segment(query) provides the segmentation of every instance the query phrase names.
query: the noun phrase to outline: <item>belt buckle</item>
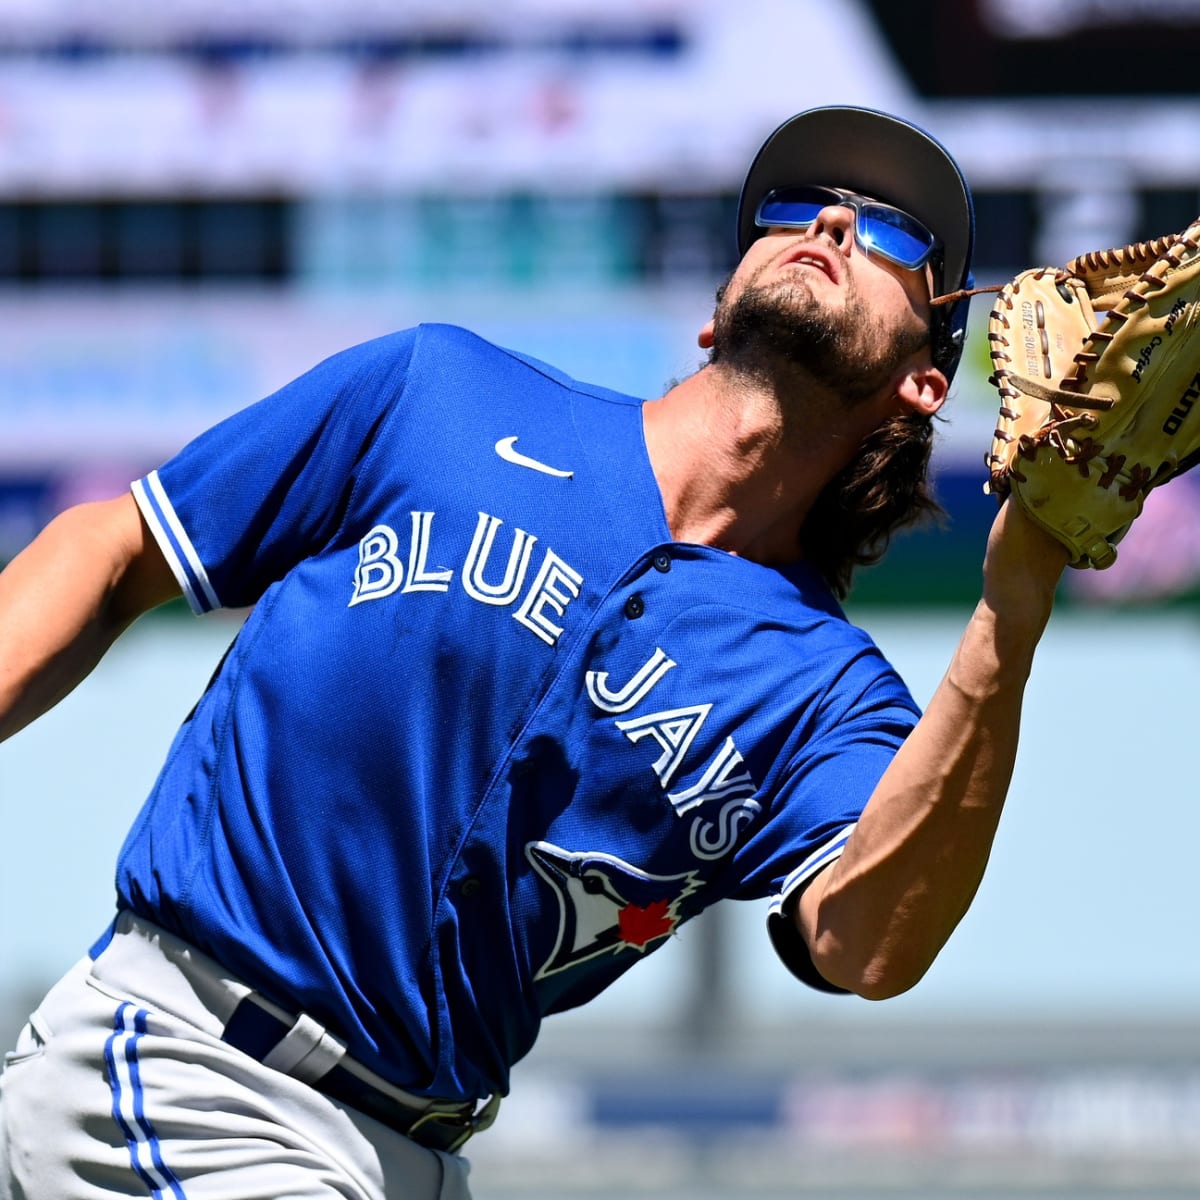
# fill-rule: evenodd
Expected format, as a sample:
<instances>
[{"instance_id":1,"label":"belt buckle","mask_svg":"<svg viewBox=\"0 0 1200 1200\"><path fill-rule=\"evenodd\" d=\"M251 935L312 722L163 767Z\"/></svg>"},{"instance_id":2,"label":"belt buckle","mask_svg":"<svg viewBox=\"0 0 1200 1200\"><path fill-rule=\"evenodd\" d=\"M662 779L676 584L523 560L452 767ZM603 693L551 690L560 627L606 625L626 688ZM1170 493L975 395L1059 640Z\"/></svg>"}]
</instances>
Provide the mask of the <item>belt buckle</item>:
<instances>
[{"instance_id":1,"label":"belt buckle","mask_svg":"<svg viewBox=\"0 0 1200 1200\"><path fill-rule=\"evenodd\" d=\"M450 1153L455 1153L476 1133L488 1128L494 1121L499 1107L501 1097L498 1093L492 1095L478 1111L449 1112L435 1109L427 1112L418 1117L409 1128L407 1135L422 1144L426 1144L418 1134L426 1131L427 1126L443 1126L450 1130L457 1130L457 1134L443 1145L440 1138L434 1148Z\"/></svg>"}]
</instances>

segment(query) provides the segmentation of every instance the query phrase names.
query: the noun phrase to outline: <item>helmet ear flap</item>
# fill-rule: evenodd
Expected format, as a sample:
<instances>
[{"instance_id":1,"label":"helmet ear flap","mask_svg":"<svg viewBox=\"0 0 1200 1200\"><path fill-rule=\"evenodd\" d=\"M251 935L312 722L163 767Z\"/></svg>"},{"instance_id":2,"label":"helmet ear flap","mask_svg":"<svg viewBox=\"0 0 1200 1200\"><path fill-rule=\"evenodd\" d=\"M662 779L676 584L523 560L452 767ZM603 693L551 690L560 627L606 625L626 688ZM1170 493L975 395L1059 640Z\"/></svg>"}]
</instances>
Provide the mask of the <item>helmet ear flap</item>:
<instances>
[{"instance_id":1,"label":"helmet ear flap","mask_svg":"<svg viewBox=\"0 0 1200 1200\"><path fill-rule=\"evenodd\" d=\"M933 362L946 376L948 381L952 380L961 358L966 337L970 296L956 300L950 305L933 307L931 327L931 355ZM974 288L973 273L968 273L963 285L964 290Z\"/></svg>"}]
</instances>

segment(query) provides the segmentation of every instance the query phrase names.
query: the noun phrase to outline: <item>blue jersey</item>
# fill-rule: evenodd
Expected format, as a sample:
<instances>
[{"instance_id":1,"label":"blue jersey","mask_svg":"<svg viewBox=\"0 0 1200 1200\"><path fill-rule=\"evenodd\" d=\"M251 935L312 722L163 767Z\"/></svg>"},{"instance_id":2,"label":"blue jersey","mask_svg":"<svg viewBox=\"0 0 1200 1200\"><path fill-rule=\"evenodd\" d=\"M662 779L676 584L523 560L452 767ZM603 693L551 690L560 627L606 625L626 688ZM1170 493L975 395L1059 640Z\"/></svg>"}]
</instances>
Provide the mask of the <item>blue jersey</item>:
<instances>
[{"instance_id":1,"label":"blue jersey","mask_svg":"<svg viewBox=\"0 0 1200 1200\"><path fill-rule=\"evenodd\" d=\"M918 715L909 693L868 637L849 622L812 569L771 569L706 546L673 543L643 440L640 400L588 385L452 327L425 326L352 348L207 432L133 490L194 611L253 606L244 626L182 729L119 858L119 902L182 936L291 1011L307 1011L340 1036L358 1060L408 1090L450 1098L507 1091L510 1066L530 1049L544 1015L586 1002L710 903L725 897L767 900L775 947L801 979L822 986L787 915L789 898L838 853L872 789Z\"/></svg>"}]
</instances>

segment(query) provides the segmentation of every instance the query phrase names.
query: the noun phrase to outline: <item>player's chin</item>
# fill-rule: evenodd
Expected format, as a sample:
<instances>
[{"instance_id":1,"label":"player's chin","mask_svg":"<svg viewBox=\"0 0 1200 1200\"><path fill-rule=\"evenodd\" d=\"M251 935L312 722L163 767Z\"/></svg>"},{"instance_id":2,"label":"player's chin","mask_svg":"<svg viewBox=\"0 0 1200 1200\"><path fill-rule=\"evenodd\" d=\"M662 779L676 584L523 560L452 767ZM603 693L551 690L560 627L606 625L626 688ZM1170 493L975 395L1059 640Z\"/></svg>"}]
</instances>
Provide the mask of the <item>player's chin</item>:
<instances>
[{"instance_id":1,"label":"player's chin","mask_svg":"<svg viewBox=\"0 0 1200 1200\"><path fill-rule=\"evenodd\" d=\"M805 329L822 328L838 328L848 331L852 324L843 293L822 271L810 271L785 274L760 291L756 297L756 313L762 324Z\"/></svg>"},{"instance_id":2,"label":"player's chin","mask_svg":"<svg viewBox=\"0 0 1200 1200\"><path fill-rule=\"evenodd\" d=\"M810 292L816 289L840 290L841 285L826 269L812 262L804 261L790 261L783 264L780 269L780 281L784 284L802 283Z\"/></svg>"}]
</instances>

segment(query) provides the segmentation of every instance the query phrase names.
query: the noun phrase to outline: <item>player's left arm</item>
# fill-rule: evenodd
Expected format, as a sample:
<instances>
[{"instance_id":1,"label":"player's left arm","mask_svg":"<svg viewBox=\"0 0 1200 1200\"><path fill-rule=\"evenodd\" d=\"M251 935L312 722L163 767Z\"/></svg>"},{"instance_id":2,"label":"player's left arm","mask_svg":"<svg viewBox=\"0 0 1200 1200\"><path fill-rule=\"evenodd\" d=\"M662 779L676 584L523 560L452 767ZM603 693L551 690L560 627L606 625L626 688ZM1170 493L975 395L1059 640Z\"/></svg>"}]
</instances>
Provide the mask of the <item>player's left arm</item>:
<instances>
[{"instance_id":1,"label":"player's left arm","mask_svg":"<svg viewBox=\"0 0 1200 1200\"><path fill-rule=\"evenodd\" d=\"M1050 615L1056 586L1066 564L1067 552L1010 503L1005 503L993 524L985 559L983 592L945 675L920 720L879 781L839 859L810 883L795 908L796 920L818 970L831 983L871 999L887 998L911 988L924 974L968 908L983 876L1014 767L1024 691L1036 647Z\"/></svg>"},{"instance_id":2,"label":"player's left arm","mask_svg":"<svg viewBox=\"0 0 1200 1200\"><path fill-rule=\"evenodd\" d=\"M0 574L0 741L12 735L57 703L85 678L120 634L142 613L179 595L181 590L129 493L115 499L78 505L57 516Z\"/></svg>"}]
</instances>

